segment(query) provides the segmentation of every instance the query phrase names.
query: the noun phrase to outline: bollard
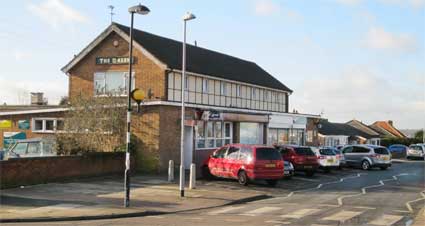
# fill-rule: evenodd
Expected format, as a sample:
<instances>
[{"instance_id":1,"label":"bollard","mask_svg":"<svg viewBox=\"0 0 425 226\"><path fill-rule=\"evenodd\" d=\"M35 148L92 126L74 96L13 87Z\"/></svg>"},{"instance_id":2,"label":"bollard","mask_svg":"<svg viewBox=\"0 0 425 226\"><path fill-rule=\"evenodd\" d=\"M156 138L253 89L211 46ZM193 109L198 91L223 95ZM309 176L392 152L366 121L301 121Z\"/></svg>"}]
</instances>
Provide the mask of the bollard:
<instances>
[{"instance_id":1,"label":"bollard","mask_svg":"<svg viewBox=\"0 0 425 226\"><path fill-rule=\"evenodd\" d=\"M174 180L174 161L172 160L169 161L168 176L168 180L169 182L173 182Z\"/></svg>"},{"instance_id":2,"label":"bollard","mask_svg":"<svg viewBox=\"0 0 425 226\"><path fill-rule=\"evenodd\" d=\"M196 164L192 163L190 166L190 176L189 189L195 189L196 187Z\"/></svg>"}]
</instances>

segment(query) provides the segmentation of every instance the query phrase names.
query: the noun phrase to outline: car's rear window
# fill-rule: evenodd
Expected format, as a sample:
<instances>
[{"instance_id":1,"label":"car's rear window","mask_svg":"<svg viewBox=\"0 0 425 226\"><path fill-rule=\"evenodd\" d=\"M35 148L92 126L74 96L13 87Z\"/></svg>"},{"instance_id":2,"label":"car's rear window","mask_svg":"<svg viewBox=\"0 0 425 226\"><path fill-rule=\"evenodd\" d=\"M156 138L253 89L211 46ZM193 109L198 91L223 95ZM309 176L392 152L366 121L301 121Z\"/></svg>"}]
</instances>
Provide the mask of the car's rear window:
<instances>
[{"instance_id":1,"label":"car's rear window","mask_svg":"<svg viewBox=\"0 0 425 226\"><path fill-rule=\"evenodd\" d=\"M310 148L306 147L296 147L298 148L294 148L294 149L296 153L296 154L301 155L313 156L315 155L313 151Z\"/></svg>"},{"instance_id":2,"label":"car's rear window","mask_svg":"<svg viewBox=\"0 0 425 226\"><path fill-rule=\"evenodd\" d=\"M321 155L335 155L335 154L334 150L330 149L320 149L319 151Z\"/></svg>"},{"instance_id":3,"label":"car's rear window","mask_svg":"<svg viewBox=\"0 0 425 226\"><path fill-rule=\"evenodd\" d=\"M259 160L279 160L282 158L280 154L276 149L270 148L257 148L256 151L256 159Z\"/></svg>"},{"instance_id":4,"label":"car's rear window","mask_svg":"<svg viewBox=\"0 0 425 226\"><path fill-rule=\"evenodd\" d=\"M385 155L389 154L389 151L385 148L374 148L375 153L378 154L385 154Z\"/></svg>"}]
</instances>

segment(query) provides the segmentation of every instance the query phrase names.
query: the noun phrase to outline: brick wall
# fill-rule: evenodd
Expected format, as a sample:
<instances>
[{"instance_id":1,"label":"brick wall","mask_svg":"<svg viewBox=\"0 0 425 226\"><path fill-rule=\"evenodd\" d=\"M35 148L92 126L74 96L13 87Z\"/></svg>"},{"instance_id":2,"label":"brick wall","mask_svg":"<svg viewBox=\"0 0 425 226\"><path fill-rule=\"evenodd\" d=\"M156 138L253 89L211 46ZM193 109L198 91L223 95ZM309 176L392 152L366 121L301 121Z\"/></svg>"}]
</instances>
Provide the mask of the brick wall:
<instances>
[{"instance_id":1,"label":"brick wall","mask_svg":"<svg viewBox=\"0 0 425 226\"><path fill-rule=\"evenodd\" d=\"M77 64L69 71L69 95L71 102L73 97L80 95L89 97L94 95L93 77L95 72L114 71L119 71L128 72L128 65L96 65L96 57L129 57L128 42L115 33L112 33ZM153 94L152 100L158 99L165 100L166 96L165 88L166 82L165 70L163 69L135 48L133 52L134 56L136 59L133 69L135 73L136 84L135 87L144 90L147 95L149 88ZM114 41L118 41L119 45L116 48L113 44Z\"/></svg>"},{"instance_id":2,"label":"brick wall","mask_svg":"<svg viewBox=\"0 0 425 226\"><path fill-rule=\"evenodd\" d=\"M125 166L125 153L121 152L119 153L92 153L81 156L62 156L50 157L28 158L12 159L5 161L0 161L1 183L1 189L16 187L24 185L28 185L45 183L65 180L75 178L79 178L111 174L124 173ZM132 166L135 164L134 159L132 159Z\"/></svg>"}]
</instances>

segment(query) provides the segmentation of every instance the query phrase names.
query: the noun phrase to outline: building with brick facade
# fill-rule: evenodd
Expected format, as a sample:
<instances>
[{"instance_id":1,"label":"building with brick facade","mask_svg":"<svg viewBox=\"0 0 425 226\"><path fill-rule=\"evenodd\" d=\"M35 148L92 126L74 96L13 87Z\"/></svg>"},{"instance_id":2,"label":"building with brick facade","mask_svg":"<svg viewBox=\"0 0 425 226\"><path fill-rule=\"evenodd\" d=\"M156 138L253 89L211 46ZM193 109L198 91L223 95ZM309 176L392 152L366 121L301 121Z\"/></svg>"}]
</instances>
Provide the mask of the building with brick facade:
<instances>
[{"instance_id":1,"label":"building with brick facade","mask_svg":"<svg viewBox=\"0 0 425 226\"><path fill-rule=\"evenodd\" d=\"M181 73L181 63L182 43L177 41L138 30L134 30L134 58L129 60L129 27L113 23L67 64L61 69L69 78L69 99L71 103L76 96L99 97L110 94L126 97L127 79L133 79L134 88L142 89L146 94L146 98L142 105L142 112L133 114L132 123L132 132L138 141L136 149L136 164L139 171L162 172L167 169L169 160L173 160L179 165L180 153L180 124L181 88L185 89L185 99L186 105L184 150L187 167L192 162L200 165L216 148L229 143L263 144L284 143L318 145L317 119L321 116L289 113L289 96L293 91L286 86L255 63L192 45L187 45L187 75L182 88ZM59 129L61 114L67 109L57 109L47 113L27 112L19 116L13 112L0 112L0 120L9 120L13 123L22 118L29 120L31 125L28 133L31 137L40 127L39 132L53 132ZM133 62L134 72L132 76L128 76L128 63ZM18 131L14 126L7 131ZM45 120L53 120L53 128L51 122Z\"/></svg>"}]
</instances>

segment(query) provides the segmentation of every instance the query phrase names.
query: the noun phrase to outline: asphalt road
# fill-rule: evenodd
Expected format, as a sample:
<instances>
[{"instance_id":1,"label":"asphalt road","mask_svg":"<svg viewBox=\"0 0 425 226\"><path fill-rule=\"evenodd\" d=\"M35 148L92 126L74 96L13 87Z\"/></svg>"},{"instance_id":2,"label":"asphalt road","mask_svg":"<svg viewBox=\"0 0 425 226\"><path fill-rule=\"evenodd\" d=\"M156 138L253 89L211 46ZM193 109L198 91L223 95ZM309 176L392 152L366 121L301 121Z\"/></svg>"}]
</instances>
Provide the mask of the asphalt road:
<instances>
[{"instance_id":1,"label":"asphalt road","mask_svg":"<svg viewBox=\"0 0 425 226\"><path fill-rule=\"evenodd\" d=\"M425 161L412 161L401 163L394 163L390 169L383 171L378 169L374 170L364 171L357 169L346 169L329 173L319 173L311 178L300 175L296 175L292 180L282 180L276 188L269 187L264 183L260 182L244 187L237 185L236 181L226 180L200 181L202 183L227 189L232 189L236 192L242 192L246 189L253 190L274 196L274 198L239 205L156 216L107 220L71 222L43 223L42 225L173 225L263 225L267 226L290 225L410 225L420 209L425 206Z\"/></svg>"}]
</instances>

